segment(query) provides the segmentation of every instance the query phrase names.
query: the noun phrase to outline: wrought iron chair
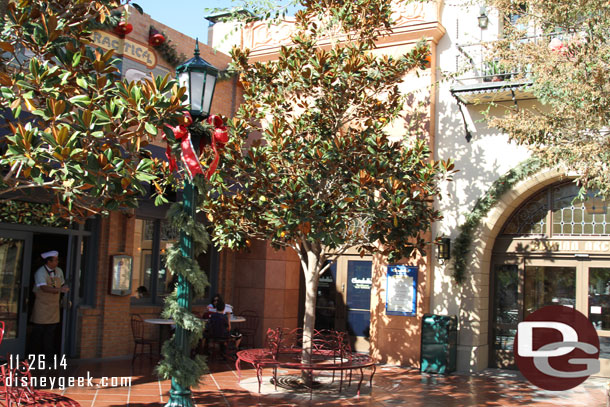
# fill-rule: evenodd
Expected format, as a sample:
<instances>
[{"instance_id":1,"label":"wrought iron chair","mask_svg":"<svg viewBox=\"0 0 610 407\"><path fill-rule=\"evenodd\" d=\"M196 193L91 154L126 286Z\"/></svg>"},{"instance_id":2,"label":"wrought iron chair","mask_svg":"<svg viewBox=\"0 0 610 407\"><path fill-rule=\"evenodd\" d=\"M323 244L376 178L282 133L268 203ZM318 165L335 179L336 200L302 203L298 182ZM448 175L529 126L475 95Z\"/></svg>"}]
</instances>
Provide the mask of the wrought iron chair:
<instances>
[{"instance_id":1,"label":"wrought iron chair","mask_svg":"<svg viewBox=\"0 0 610 407\"><path fill-rule=\"evenodd\" d=\"M11 366L6 358L0 357L0 405L7 407L14 406L20 406L23 401L25 404L34 403L39 399L32 385L32 377L28 361L26 360L22 361L15 367ZM0 345L2 342L5 331L5 325L4 321L0 321Z\"/></svg>"},{"instance_id":2,"label":"wrought iron chair","mask_svg":"<svg viewBox=\"0 0 610 407\"><path fill-rule=\"evenodd\" d=\"M244 322L239 324L238 328L241 334L243 335L241 345L245 347L253 348L255 345L256 331L257 333L259 322L259 317L256 311L250 310L244 310L237 315L242 316L247 320Z\"/></svg>"},{"instance_id":3,"label":"wrought iron chair","mask_svg":"<svg viewBox=\"0 0 610 407\"><path fill-rule=\"evenodd\" d=\"M10 406L10 393L8 388L6 384L7 374L9 373L8 368L9 368L7 359L0 357L0 404L4 398L5 404L1 404L6 407ZM5 329L5 325L4 321L0 321L0 346L3 339Z\"/></svg>"},{"instance_id":4,"label":"wrought iron chair","mask_svg":"<svg viewBox=\"0 0 610 407\"><path fill-rule=\"evenodd\" d=\"M145 329L144 324L142 317L138 314L133 314L131 318L131 323L132 333L134 340L134 348L132 360L132 365L137 356L144 353L144 347L148 346L149 348L148 356L152 359L152 349L154 344L155 346L158 342L157 340L146 338L144 334ZM140 346L141 352L137 353L138 346Z\"/></svg>"},{"instance_id":5,"label":"wrought iron chair","mask_svg":"<svg viewBox=\"0 0 610 407\"><path fill-rule=\"evenodd\" d=\"M226 329L226 320L223 321L224 316L220 314L212 313L209 320L207 321L204 336L205 343L204 350L208 351L211 360L221 358L234 360L234 356L230 350L230 348L234 348L235 341Z\"/></svg>"}]
</instances>

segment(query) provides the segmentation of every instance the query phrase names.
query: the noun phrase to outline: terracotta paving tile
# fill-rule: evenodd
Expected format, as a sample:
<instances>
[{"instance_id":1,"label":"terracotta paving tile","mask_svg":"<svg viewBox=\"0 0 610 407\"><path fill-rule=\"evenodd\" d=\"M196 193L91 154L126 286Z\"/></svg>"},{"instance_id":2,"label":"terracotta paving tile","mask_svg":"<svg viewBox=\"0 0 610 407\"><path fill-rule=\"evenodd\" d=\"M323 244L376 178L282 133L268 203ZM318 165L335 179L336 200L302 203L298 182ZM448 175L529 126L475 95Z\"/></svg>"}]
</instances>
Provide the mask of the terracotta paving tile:
<instances>
[{"instance_id":1,"label":"terracotta paving tile","mask_svg":"<svg viewBox=\"0 0 610 407\"><path fill-rule=\"evenodd\" d=\"M163 400L160 395L148 395L140 394L138 395L130 395L129 400L130 404L133 403L144 403L157 402L161 402L161 400L165 401L169 400L164 395Z\"/></svg>"},{"instance_id":2,"label":"terracotta paving tile","mask_svg":"<svg viewBox=\"0 0 610 407\"><path fill-rule=\"evenodd\" d=\"M272 369L263 370L263 394L259 394L255 370L242 364L242 380L238 383L238 375L232 362L212 362L209 367L211 373L203 376L200 384L192 389L195 406L313 406L332 407L336 406L413 407L459 407L482 406L540 407L547 406L593 407L606 405L605 385L609 379L590 378L582 385L566 392L545 392L531 385L516 372L490 369L478 374L458 374L443 376L420 374L418 370L391 366L379 366L375 375L372 393L366 373L361 389L361 395L357 398L356 389L361 375L353 374L351 386L338 393L338 380L329 388L331 378L323 374L316 374L316 378L326 384L324 389L314 389L311 400L308 391L285 391L279 386L277 392L270 382ZM143 358L132 365L123 360L98 362L75 361L65 376L94 376L97 384L102 377L131 377L131 387L72 387L64 390L56 389L52 393L66 396L80 403L82 407L113 407L117 406L138 407L162 407L168 400L171 381L158 379L153 372L155 364ZM290 379L290 375L299 377L300 371L279 369L280 384Z\"/></svg>"}]
</instances>

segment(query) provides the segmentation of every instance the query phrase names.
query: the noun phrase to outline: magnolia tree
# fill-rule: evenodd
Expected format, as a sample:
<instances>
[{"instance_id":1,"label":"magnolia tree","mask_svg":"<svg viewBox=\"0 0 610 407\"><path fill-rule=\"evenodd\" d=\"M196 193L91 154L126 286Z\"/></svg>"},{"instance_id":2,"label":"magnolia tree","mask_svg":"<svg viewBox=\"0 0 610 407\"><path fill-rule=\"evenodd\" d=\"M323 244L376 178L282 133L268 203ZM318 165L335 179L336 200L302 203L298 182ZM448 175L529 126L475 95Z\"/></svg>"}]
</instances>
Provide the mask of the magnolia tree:
<instances>
[{"instance_id":1,"label":"magnolia tree","mask_svg":"<svg viewBox=\"0 0 610 407\"><path fill-rule=\"evenodd\" d=\"M426 68L429 50L425 43L419 43L403 56L375 56L375 42L390 30L390 1L378 0L336 1L301 1L304 9L296 14L296 29L289 44L281 47L276 61L249 64L247 51L233 49L233 68L243 84L245 101L231 122L232 138L225 148L219 173L212 177L205 208L214 224L213 238L221 245L233 248L248 244L248 239L257 238L268 240L274 248L292 248L298 254L305 277L306 298L304 328L304 361L309 361L309 341L314 329L316 294L319 277L338 256L353 247L363 253L383 253L392 261L411 256L431 242L424 239L432 223L441 216L432 203L438 192L438 181L451 171L452 163L432 160L425 129L428 117L417 109L418 103L411 101L414 110L407 114L403 109L408 96L399 92L399 85L408 78L407 73ZM392 137L387 132L388 125L400 116L407 124L400 135Z\"/></svg>"},{"instance_id":2,"label":"magnolia tree","mask_svg":"<svg viewBox=\"0 0 610 407\"><path fill-rule=\"evenodd\" d=\"M514 141L529 146L533 153L550 166L560 165L581 175L578 179L583 187L592 189L597 188L605 197L610 197L610 146L608 142L610 134L610 36L610 3L598 0L588 0L576 2L565 0L548 1L540 0L516 1L508 0L490 0L502 15L511 15L514 24L505 24L503 38L493 48L493 56L507 67L522 71L521 78L531 81L529 88L543 106L524 107L520 105L509 109L503 116L491 118L491 124L505 131Z\"/></svg>"},{"instance_id":3,"label":"magnolia tree","mask_svg":"<svg viewBox=\"0 0 610 407\"><path fill-rule=\"evenodd\" d=\"M111 11L120 5L119 1L19 1L9 2L4 13L0 42L2 62L0 66L0 110L8 124L0 145L2 175L0 179L0 200L6 200L29 193L55 203L54 211L72 219L81 220L92 214L136 205L139 197L146 193L144 183L151 182L162 200L163 186L176 181L165 161L152 158L146 147L166 122L177 124L184 111L181 101L184 89L179 90L174 81L167 77L146 79L138 83L122 81L112 50L104 52L92 46L92 29L112 26L118 19Z\"/></svg>"},{"instance_id":4,"label":"magnolia tree","mask_svg":"<svg viewBox=\"0 0 610 407\"><path fill-rule=\"evenodd\" d=\"M0 48L3 52L0 68L0 108L8 123L8 134L3 136L0 144L2 176L0 180L0 199L11 199L17 192L30 191L44 199L54 198L56 212L73 219L82 220L95 213L136 205L139 198L146 194L145 183L151 184L160 202L167 187L177 188L184 179L203 190L205 182L203 171L190 138L191 133L199 138L213 135L211 148L202 148L202 159L217 162L216 145L226 142L226 129L218 119L193 123L182 102L185 90L173 80L157 77L129 83L122 80L112 51L103 52L92 46L92 28L110 28L119 22L114 10L121 4L117 1L17 0L7 5L0 40ZM191 253L176 246L168 254L168 267L190 285L188 291L201 298L208 280L193 258L207 248L208 236L204 226L194 220L186 205L174 204L168 215L173 225L181 230L183 242L190 239ZM163 347L164 358L157 371L166 378L172 377L181 387L193 386L205 371L205 362L199 355L193 359L178 338L172 337ZM195 342L201 335L203 323L182 305L175 292L167 299L164 315L175 319L177 326L191 333L182 336ZM152 158L146 147L157 135L167 142L167 160ZM205 173L209 176L216 168L213 163ZM177 162L188 162L188 169Z\"/></svg>"}]
</instances>

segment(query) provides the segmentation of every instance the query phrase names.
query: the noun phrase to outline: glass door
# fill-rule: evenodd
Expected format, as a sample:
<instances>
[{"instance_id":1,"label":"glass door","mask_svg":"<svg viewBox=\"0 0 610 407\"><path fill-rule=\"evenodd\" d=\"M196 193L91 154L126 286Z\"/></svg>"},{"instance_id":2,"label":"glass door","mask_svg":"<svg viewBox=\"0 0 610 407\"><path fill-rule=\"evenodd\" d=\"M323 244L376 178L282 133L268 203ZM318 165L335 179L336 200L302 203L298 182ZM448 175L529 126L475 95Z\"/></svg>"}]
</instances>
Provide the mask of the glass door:
<instances>
[{"instance_id":1,"label":"glass door","mask_svg":"<svg viewBox=\"0 0 610 407\"><path fill-rule=\"evenodd\" d=\"M523 319L523 291L521 288L521 282L523 278L523 274L517 264L503 264L495 266L493 271L494 291L494 300L493 304L494 314L492 324L492 336L491 340L493 347L491 358L491 366L499 368L516 368L512 354L513 350L513 345L517 329L517 324Z\"/></svg>"},{"instance_id":2,"label":"glass door","mask_svg":"<svg viewBox=\"0 0 610 407\"><path fill-rule=\"evenodd\" d=\"M344 272L341 285L344 297L345 305L345 320L347 331L352 340L352 346L354 350L365 352L369 350L370 344L370 299L372 283L372 261L368 260L348 260L341 263Z\"/></svg>"},{"instance_id":3,"label":"glass door","mask_svg":"<svg viewBox=\"0 0 610 407\"><path fill-rule=\"evenodd\" d=\"M532 263L525 266L524 291L524 318L535 311L543 307L551 305L561 305L572 308L576 308L576 301L579 294L577 291L577 272L578 264L571 263L573 264L563 266L555 263L553 265Z\"/></svg>"},{"instance_id":4,"label":"glass door","mask_svg":"<svg viewBox=\"0 0 610 407\"><path fill-rule=\"evenodd\" d=\"M31 233L0 231L0 320L5 323L5 330L3 340L0 346L0 354L18 354L23 355L25 351L27 320L27 304L30 288L28 284L30 276L31 260L31 246L32 238Z\"/></svg>"},{"instance_id":5,"label":"glass door","mask_svg":"<svg viewBox=\"0 0 610 407\"><path fill-rule=\"evenodd\" d=\"M322 329L335 329L335 324L337 305L337 298L338 294L337 287L337 264L335 261L320 277L318 285L316 304L316 308L315 329L321 330Z\"/></svg>"},{"instance_id":6,"label":"glass door","mask_svg":"<svg viewBox=\"0 0 610 407\"><path fill-rule=\"evenodd\" d=\"M541 260L522 259L514 264L500 264L494 266L493 283L494 291L491 341L492 345L491 366L502 368L515 368L513 354L513 344L518 323L534 311L548 305L561 305L574 308L587 316L597 330L600 341L601 376L610 377L610 261L598 259L588 259L569 260L565 259Z\"/></svg>"},{"instance_id":7,"label":"glass door","mask_svg":"<svg viewBox=\"0 0 610 407\"><path fill-rule=\"evenodd\" d=\"M600 341L600 360L601 368L600 375L606 377L610 376L610 262L603 268L604 264L591 264L587 265L583 273L584 285L587 289L588 294L586 298L587 304L582 312L586 315L596 328Z\"/></svg>"},{"instance_id":8,"label":"glass door","mask_svg":"<svg viewBox=\"0 0 610 407\"><path fill-rule=\"evenodd\" d=\"M556 260L550 261L525 259L514 259L511 264L496 264L493 269L493 315L490 338L492 346L490 362L491 367L516 369L513 352L513 346L518 323L533 312L545 306L552 305L561 305L578 309L583 312L580 305L585 297L582 293L582 266L578 260Z\"/></svg>"}]
</instances>

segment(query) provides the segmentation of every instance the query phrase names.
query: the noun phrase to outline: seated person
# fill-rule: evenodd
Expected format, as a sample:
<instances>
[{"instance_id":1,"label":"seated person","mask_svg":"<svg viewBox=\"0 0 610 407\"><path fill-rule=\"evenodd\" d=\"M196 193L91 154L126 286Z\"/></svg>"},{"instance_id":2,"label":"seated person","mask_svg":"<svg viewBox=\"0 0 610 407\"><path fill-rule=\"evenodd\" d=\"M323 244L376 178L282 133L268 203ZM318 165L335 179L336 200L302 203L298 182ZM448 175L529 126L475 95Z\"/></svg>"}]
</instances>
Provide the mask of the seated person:
<instances>
[{"instance_id":1,"label":"seated person","mask_svg":"<svg viewBox=\"0 0 610 407\"><path fill-rule=\"evenodd\" d=\"M220 295L221 294L216 294L212 299L210 303L207 307L209 312L215 312L217 307L217 302L222 302L225 304L225 308L224 313L227 314L232 314L233 310L232 311L232 307L230 304L226 304ZM230 315L228 315L228 319L230 320Z\"/></svg>"},{"instance_id":2,"label":"seated person","mask_svg":"<svg viewBox=\"0 0 610 407\"><path fill-rule=\"evenodd\" d=\"M232 305L225 303L220 294L215 294L208 306L208 312L220 312L226 315L226 318L228 322L228 329L232 337L235 339L236 346L238 349L242 338L242 334L236 329L232 329L231 324L231 317L233 313ZM224 306L224 311L219 311L218 306L221 302Z\"/></svg>"},{"instance_id":3,"label":"seated person","mask_svg":"<svg viewBox=\"0 0 610 407\"><path fill-rule=\"evenodd\" d=\"M148 297L148 289L144 286L139 286L136 291L136 298L138 298L139 299Z\"/></svg>"},{"instance_id":4,"label":"seated person","mask_svg":"<svg viewBox=\"0 0 610 407\"><path fill-rule=\"evenodd\" d=\"M227 317L224 313L225 304L221 301L216 302L216 311L211 314L204 331L203 336L203 345L205 349L207 339L219 339L221 353L224 355L226 350L225 351L224 339L228 340L230 337L229 325Z\"/></svg>"}]
</instances>

